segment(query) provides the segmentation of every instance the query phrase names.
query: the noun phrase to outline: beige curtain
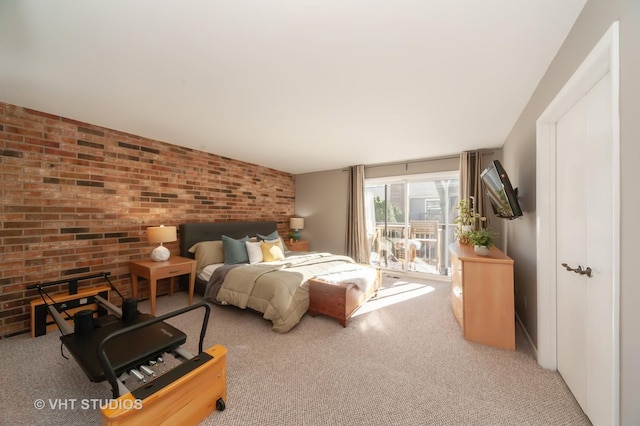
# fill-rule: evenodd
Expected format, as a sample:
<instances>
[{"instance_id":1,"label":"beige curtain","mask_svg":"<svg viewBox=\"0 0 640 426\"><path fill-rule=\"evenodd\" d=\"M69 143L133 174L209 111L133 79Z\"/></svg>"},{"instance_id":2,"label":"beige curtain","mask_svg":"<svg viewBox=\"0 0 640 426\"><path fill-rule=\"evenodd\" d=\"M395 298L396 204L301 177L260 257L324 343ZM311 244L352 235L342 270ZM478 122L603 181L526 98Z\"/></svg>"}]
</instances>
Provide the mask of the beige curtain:
<instances>
[{"instance_id":1,"label":"beige curtain","mask_svg":"<svg viewBox=\"0 0 640 426\"><path fill-rule=\"evenodd\" d=\"M460 158L460 199L473 199L472 204L476 212L482 216L486 216L485 212L484 199L480 174L483 170L482 159L482 155L481 151L466 151L461 153Z\"/></svg>"},{"instance_id":2,"label":"beige curtain","mask_svg":"<svg viewBox=\"0 0 640 426\"><path fill-rule=\"evenodd\" d=\"M359 263L369 264L370 260L370 250L368 246L368 242L366 228L365 205L365 172L364 165L358 165L349 167L348 210L347 225L346 254Z\"/></svg>"}]
</instances>

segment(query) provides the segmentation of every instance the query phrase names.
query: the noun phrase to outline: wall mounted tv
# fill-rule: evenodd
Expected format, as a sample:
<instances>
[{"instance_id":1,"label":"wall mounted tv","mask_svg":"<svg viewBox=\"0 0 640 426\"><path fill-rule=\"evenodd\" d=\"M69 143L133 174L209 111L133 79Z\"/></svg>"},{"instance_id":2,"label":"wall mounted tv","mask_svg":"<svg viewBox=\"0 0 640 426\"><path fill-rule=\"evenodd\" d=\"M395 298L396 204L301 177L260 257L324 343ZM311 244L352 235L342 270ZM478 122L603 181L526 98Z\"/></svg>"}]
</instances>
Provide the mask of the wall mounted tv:
<instances>
[{"instance_id":1,"label":"wall mounted tv","mask_svg":"<svg viewBox=\"0 0 640 426\"><path fill-rule=\"evenodd\" d=\"M522 216L523 214L518 201L517 187L515 191L510 182L508 175L498 160L494 160L481 174L480 176L485 186L488 197L494 213L497 217L507 219L514 219Z\"/></svg>"}]
</instances>

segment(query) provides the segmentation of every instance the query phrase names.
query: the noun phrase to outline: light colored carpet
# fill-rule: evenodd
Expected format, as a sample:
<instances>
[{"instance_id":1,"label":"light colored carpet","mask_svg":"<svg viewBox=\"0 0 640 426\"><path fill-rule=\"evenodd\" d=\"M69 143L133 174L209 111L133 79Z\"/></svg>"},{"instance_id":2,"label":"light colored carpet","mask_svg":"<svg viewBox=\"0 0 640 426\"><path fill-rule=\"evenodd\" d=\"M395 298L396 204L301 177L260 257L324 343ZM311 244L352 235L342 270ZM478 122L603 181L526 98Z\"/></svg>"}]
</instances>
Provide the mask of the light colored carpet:
<instances>
[{"instance_id":1,"label":"light colored carpet","mask_svg":"<svg viewBox=\"0 0 640 426\"><path fill-rule=\"evenodd\" d=\"M380 296L366 305L345 329L335 320L323 316L311 317L307 315L287 334L274 333L268 322L255 313L228 307L213 306L204 348L220 343L227 348L227 409L222 412L215 412L201 423L205 425L584 425L590 424L557 372L542 369L536 363L532 349L519 328L516 337L517 349L514 353L465 341L451 311L449 285L445 282L395 278L386 276ZM110 398L110 387L105 383L90 383L74 360L61 358L58 332L33 339L27 334L1 340L2 368L0 394L3 407L0 425L100 424L99 410L85 405ZM190 335L185 348L196 352L202 309L168 321ZM186 292L158 298L158 316L187 305ZM34 406L40 398L46 407L38 410ZM141 302L140 311L148 312L148 302ZM58 401L67 401L67 407L51 406Z\"/></svg>"}]
</instances>

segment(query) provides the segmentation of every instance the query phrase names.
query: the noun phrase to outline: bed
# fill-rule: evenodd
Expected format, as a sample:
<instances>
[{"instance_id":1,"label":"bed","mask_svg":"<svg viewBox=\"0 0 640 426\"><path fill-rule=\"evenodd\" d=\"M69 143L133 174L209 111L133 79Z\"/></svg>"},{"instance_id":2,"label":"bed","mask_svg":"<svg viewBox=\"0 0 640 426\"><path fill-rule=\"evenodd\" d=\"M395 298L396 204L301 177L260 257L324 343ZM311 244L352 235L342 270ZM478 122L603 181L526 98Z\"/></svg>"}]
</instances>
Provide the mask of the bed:
<instances>
[{"instance_id":1,"label":"bed","mask_svg":"<svg viewBox=\"0 0 640 426\"><path fill-rule=\"evenodd\" d=\"M277 234L277 222L215 222L211 223L186 223L180 225L180 255L197 260L196 292L204 296L207 301L221 305L230 305L259 312L267 320L271 321L273 330L282 333L287 332L297 325L309 308L309 279L319 277L328 280L340 281L344 277L355 282L366 294L373 294L379 285L379 276L376 269L368 265L358 264L347 256L321 252L294 252L287 249L285 241Z\"/></svg>"}]
</instances>

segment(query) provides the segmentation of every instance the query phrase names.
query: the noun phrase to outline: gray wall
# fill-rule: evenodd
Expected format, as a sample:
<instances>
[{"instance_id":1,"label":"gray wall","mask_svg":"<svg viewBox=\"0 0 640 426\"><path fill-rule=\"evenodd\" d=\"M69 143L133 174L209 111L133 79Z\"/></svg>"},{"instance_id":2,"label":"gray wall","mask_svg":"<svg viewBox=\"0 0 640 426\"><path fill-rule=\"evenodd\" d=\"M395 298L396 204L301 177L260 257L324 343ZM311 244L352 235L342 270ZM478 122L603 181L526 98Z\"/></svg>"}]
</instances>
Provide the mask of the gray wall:
<instances>
[{"instance_id":1,"label":"gray wall","mask_svg":"<svg viewBox=\"0 0 640 426\"><path fill-rule=\"evenodd\" d=\"M344 169L318 172L296 175L295 203L297 215L305 218L305 227L301 234L301 238L309 240L311 251L326 251L344 255L346 243L346 236L348 185L348 170ZM423 160L413 160L407 163L397 163L386 165L365 166L365 174L367 178L394 176L457 170L459 161L457 157Z\"/></svg>"},{"instance_id":2,"label":"gray wall","mask_svg":"<svg viewBox=\"0 0 640 426\"><path fill-rule=\"evenodd\" d=\"M620 417L622 425L640 425L640 405L637 400L640 392L640 310L637 305L640 300L640 282L634 270L640 233L635 218L640 210L640 190L636 189L640 178L640 27L640 0L589 0L584 9L504 144L502 158L513 185L519 189L520 202L525 214L522 219L505 223L503 227L506 240L504 248L515 261L516 308L518 315L535 345L537 343L536 224L535 218L536 212L536 141L535 124L537 119L614 21L620 20L620 121L621 143L621 269L620 284L621 408ZM337 170L296 176L296 213L309 218L302 237L310 238L313 250L325 250L343 253L346 222L347 172ZM374 167L368 169L368 177L421 172L421 164L410 163L406 169L404 164L382 168ZM527 302L526 310L523 301L526 296Z\"/></svg>"},{"instance_id":3,"label":"gray wall","mask_svg":"<svg viewBox=\"0 0 640 426\"><path fill-rule=\"evenodd\" d=\"M346 241L347 200L348 196L348 172L341 170L328 171L296 175L295 179L296 215L305 218L305 227L301 232L301 238L310 241L310 250L331 252L337 254L344 254Z\"/></svg>"},{"instance_id":4,"label":"gray wall","mask_svg":"<svg viewBox=\"0 0 640 426\"><path fill-rule=\"evenodd\" d=\"M621 348L621 425L640 425L640 405L637 400L640 393L640 312L637 305L640 300L640 285L633 269L637 254L637 241L640 237L640 232L634 218L640 210L640 192L635 185L640 179L640 119L640 86L638 78L640 74L640 0L589 0L584 9L503 146L503 157L514 186L519 186L520 198L525 215L523 219L508 224L507 241L509 255L515 259L516 305L518 315L534 342L537 342L537 318L538 314L536 295L536 201L535 197L536 163L536 141L535 124L537 119L614 21L620 20L620 60L621 64L620 89L621 160L621 227L622 231L621 250L620 340ZM527 302L526 310L523 301L526 296Z\"/></svg>"}]
</instances>

